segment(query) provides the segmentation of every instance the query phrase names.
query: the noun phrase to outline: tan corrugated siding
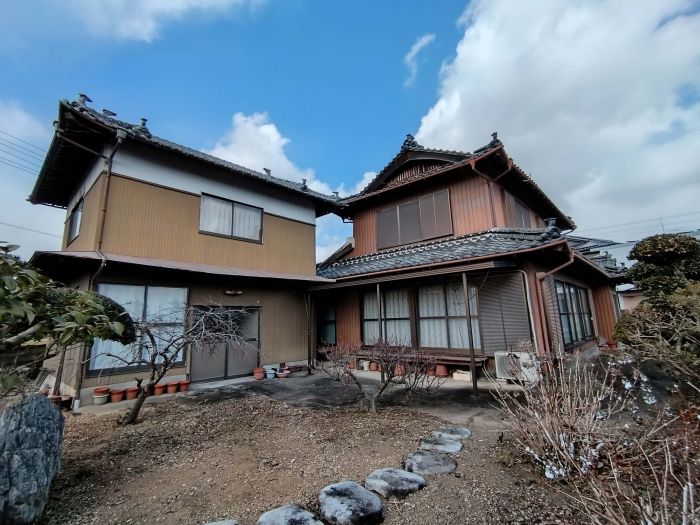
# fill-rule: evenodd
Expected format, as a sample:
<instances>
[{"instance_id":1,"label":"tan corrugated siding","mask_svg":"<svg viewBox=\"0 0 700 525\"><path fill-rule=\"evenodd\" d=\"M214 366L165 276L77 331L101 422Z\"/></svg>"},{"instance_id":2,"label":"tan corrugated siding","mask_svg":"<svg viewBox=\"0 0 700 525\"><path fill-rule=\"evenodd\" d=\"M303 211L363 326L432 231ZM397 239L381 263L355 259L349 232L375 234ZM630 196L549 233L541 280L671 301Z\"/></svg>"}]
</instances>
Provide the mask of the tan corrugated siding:
<instances>
[{"instance_id":1,"label":"tan corrugated siding","mask_svg":"<svg viewBox=\"0 0 700 525\"><path fill-rule=\"evenodd\" d=\"M596 326L598 335L610 340L614 340L614 332L616 321L616 312L614 304L614 297L610 286L603 285L601 286L593 287L592 290L594 313L594 319Z\"/></svg>"},{"instance_id":2,"label":"tan corrugated siding","mask_svg":"<svg viewBox=\"0 0 700 525\"><path fill-rule=\"evenodd\" d=\"M190 305L219 304L229 306L241 306L260 307L260 359L261 365L306 360L308 355L307 320L303 293L289 290L256 289L240 283L234 287L244 292L239 296L227 296L223 294L225 286L191 286L190 291Z\"/></svg>"},{"instance_id":3,"label":"tan corrugated siding","mask_svg":"<svg viewBox=\"0 0 700 525\"><path fill-rule=\"evenodd\" d=\"M265 214L263 218L263 244L255 243L198 233L200 197L120 177L114 175L110 185L108 208L102 248L104 252L135 256L247 268L308 275L315 275L315 226Z\"/></svg>"},{"instance_id":4,"label":"tan corrugated siding","mask_svg":"<svg viewBox=\"0 0 700 525\"><path fill-rule=\"evenodd\" d=\"M338 343L353 344L357 344L361 343L360 323L360 313L359 294L357 290L350 290L342 292L338 298L336 304L336 339Z\"/></svg>"},{"instance_id":5,"label":"tan corrugated siding","mask_svg":"<svg viewBox=\"0 0 700 525\"><path fill-rule=\"evenodd\" d=\"M104 177L100 177L83 197L83 211L82 213L79 234L72 242L68 243L68 228L71 210L68 210L66 220L64 226L64 232L62 245L62 249L78 251L91 251L97 249L97 241L99 225L100 220L104 187Z\"/></svg>"}]
</instances>

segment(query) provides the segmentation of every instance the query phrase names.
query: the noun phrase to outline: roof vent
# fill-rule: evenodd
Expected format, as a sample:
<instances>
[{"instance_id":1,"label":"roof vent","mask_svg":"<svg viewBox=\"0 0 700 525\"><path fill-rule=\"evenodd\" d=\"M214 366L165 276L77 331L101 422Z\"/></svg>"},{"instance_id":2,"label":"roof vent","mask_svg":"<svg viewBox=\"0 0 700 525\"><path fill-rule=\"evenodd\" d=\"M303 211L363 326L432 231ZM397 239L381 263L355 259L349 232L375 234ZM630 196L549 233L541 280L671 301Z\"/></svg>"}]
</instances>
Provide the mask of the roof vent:
<instances>
[{"instance_id":1,"label":"roof vent","mask_svg":"<svg viewBox=\"0 0 700 525\"><path fill-rule=\"evenodd\" d=\"M556 218L548 218L544 219L545 225L545 229L541 237L542 240L556 239L561 237L561 231L556 225Z\"/></svg>"},{"instance_id":2,"label":"roof vent","mask_svg":"<svg viewBox=\"0 0 700 525\"><path fill-rule=\"evenodd\" d=\"M307 179L302 179L302 184L301 189L304 191L308 191L309 187L308 189L307 183Z\"/></svg>"},{"instance_id":3,"label":"roof vent","mask_svg":"<svg viewBox=\"0 0 700 525\"><path fill-rule=\"evenodd\" d=\"M490 142L494 143L498 141L498 132L494 132L490 135L492 136L492 141Z\"/></svg>"},{"instance_id":4,"label":"roof vent","mask_svg":"<svg viewBox=\"0 0 700 525\"><path fill-rule=\"evenodd\" d=\"M102 113L104 116L111 117L115 117L117 114L108 109L104 108L102 109Z\"/></svg>"},{"instance_id":5,"label":"roof vent","mask_svg":"<svg viewBox=\"0 0 700 525\"><path fill-rule=\"evenodd\" d=\"M271 170L268 168L263 168L263 171L267 174L265 175L271 176Z\"/></svg>"},{"instance_id":6,"label":"roof vent","mask_svg":"<svg viewBox=\"0 0 700 525\"><path fill-rule=\"evenodd\" d=\"M149 130L146 125L148 121L148 119L144 117L140 117L140 124L134 128L137 131L149 138L151 137L151 134Z\"/></svg>"},{"instance_id":7,"label":"roof vent","mask_svg":"<svg viewBox=\"0 0 700 525\"><path fill-rule=\"evenodd\" d=\"M408 149L424 149L415 139L413 135L409 134L407 134L405 139L401 147L401 150Z\"/></svg>"},{"instance_id":8,"label":"roof vent","mask_svg":"<svg viewBox=\"0 0 700 525\"><path fill-rule=\"evenodd\" d=\"M339 198L339 191L334 191L332 192L336 199Z\"/></svg>"},{"instance_id":9,"label":"roof vent","mask_svg":"<svg viewBox=\"0 0 700 525\"><path fill-rule=\"evenodd\" d=\"M82 106L87 106L87 103L92 102L92 100L86 94L80 93L78 97L77 103Z\"/></svg>"}]
</instances>

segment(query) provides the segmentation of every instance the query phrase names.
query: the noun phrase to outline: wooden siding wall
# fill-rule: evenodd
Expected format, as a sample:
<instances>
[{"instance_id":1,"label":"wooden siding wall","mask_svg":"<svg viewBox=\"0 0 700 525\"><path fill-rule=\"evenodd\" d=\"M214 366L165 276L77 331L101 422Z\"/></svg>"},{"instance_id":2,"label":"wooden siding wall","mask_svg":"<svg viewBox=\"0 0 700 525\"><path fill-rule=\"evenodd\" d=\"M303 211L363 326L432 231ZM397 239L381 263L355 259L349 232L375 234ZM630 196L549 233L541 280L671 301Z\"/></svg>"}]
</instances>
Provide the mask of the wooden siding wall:
<instances>
[{"instance_id":1,"label":"wooden siding wall","mask_svg":"<svg viewBox=\"0 0 700 525\"><path fill-rule=\"evenodd\" d=\"M444 164L442 163L432 163L423 163L413 164L407 167L396 174L384 184L385 187L392 186L412 177L427 172Z\"/></svg>"},{"instance_id":2,"label":"wooden siding wall","mask_svg":"<svg viewBox=\"0 0 700 525\"><path fill-rule=\"evenodd\" d=\"M613 340L615 327L617 316L614 300L615 300L611 287L606 285L602 285L592 288L594 315L595 324L598 336L604 337L608 340Z\"/></svg>"},{"instance_id":3,"label":"wooden siding wall","mask_svg":"<svg viewBox=\"0 0 700 525\"><path fill-rule=\"evenodd\" d=\"M361 344L361 327L359 293L357 290L348 290L339 294L336 306L336 339L338 343L353 344Z\"/></svg>"},{"instance_id":4,"label":"wooden siding wall","mask_svg":"<svg viewBox=\"0 0 700 525\"><path fill-rule=\"evenodd\" d=\"M530 323L522 273L509 273L487 277L479 287L479 300L482 336L482 346L485 354L489 355L496 351L504 351L517 350L521 342L532 342Z\"/></svg>"},{"instance_id":5,"label":"wooden siding wall","mask_svg":"<svg viewBox=\"0 0 700 525\"><path fill-rule=\"evenodd\" d=\"M72 208L68 209L64 226L62 245L62 250L81 251L91 251L96 249L96 244L99 233L99 227L105 188L104 181L104 177L100 177L83 196L83 208L80 227L78 236L71 242L68 242L68 230Z\"/></svg>"},{"instance_id":6,"label":"wooden siding wall","mask_svg":"<svg viewBox=\"0 0 700 525\"><path fill-rule=\"evenodd\" d=\"M227 306L243 306L260 307L260 365L307 360L308 352L307 321L303 293L290 290L282 290L254 288L241 284L235 286L242 290L243 294L239 296L227 296L223 294L224 286L194 286L190 288L190 304L195 305L219 304Z\"/></svg>"},{"instance_id":7,"label":"wooden siding wall","mask_svg":"<svg viewBox=\"0 0 700 525\"><path fill-rule=\"evenodd\" d=\"M104 252L144 257L255 269L307 275L315 275L315 226L267 214L263 215L263 244L198 233L200 200L199 196L164 188L114 175L110 185L108 208L102 248Z\"/></svg>"}]
</instances>

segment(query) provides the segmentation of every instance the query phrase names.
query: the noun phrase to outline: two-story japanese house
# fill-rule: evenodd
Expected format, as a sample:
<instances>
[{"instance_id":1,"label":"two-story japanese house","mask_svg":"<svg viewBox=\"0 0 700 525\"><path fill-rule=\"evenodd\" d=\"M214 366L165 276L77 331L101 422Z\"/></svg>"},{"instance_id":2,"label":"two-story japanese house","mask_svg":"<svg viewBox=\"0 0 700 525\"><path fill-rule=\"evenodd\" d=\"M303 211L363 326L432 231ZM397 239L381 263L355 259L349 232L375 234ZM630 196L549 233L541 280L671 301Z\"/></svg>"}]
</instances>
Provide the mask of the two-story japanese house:
<instances>
[{"instance_id":1,"label":"two-story japanese house","mask_svg":"<svg viewBox=\"0 0 700 525\"><path fill-rule=\"evenodd\" d=\"M490 144L471 153L424 148L409 134L399 152L362 192L343 200L342 216L353 223L353 237L318 268L318 274L336 282L313 286L317 307L317 340L321 343L363 344L368 353L373 342L380 338L435 354L439 363L477 366L490 363L495 353L534 347L537 352L563 351L612 337L616 315L613 283L621 276L613 261L596 252L583 238L568 240L564 232L576 228L571 218L564 214L522 170L512 162L495 134Z\"/></svg>"},{"instance_id":2,"label":"two-story japanese house","mask_svg":"<svg viewBox=\"0 0 700 525\"><path fill-rule=\"evenodd\" d=\"M52 277L71 286L98 291L125 306L135 320L151 318L169 333L184 329L186 307L204 304L246 309L245 326L240 328L249 344L260 351L242 353L226 347L214 352L200 351L182 355L180 364L171 370L170 380L189 378L193 381L247 375L255 365L308 362L311 352L308 285L329 282L315 273L315 218L335 209L337 198L312 191L305 185L257 172L151 135L146 125L118 121L112 112L94 110L83 95L77 102L61 101L53 140L29 200L34 203L67 209L62 249L56 252L37 252L31 261ZM90 347L69 349L61 373L62 391L79 394L98 385L132 382L140 371L108 355L131 352L117 343L98 341ZM164 310L174 313L155 317Z\"/></svg>"}]
</instances>

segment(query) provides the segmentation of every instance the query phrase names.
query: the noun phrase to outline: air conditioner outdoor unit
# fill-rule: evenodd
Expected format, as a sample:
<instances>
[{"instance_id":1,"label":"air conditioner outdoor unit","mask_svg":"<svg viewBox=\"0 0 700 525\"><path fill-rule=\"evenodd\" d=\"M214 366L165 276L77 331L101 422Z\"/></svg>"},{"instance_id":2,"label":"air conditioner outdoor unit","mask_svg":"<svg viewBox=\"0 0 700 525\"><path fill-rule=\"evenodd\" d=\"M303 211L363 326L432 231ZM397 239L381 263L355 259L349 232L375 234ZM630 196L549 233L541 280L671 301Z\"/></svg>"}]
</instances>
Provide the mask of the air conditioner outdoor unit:
<instances>
[{"instance_id":1,"label":"air conditioner outdoor unit","mask_svg":"<svg viewBox=\"0 0 700 525\"><path fill-rule=\"evenodd\" d=\"M494 353L496 369L496 378L502 380L512 380L532 383L538 381L540 377L539 370L531 354L526 352L511 352L502 351Z\"/></svg>"}]
</instances>

